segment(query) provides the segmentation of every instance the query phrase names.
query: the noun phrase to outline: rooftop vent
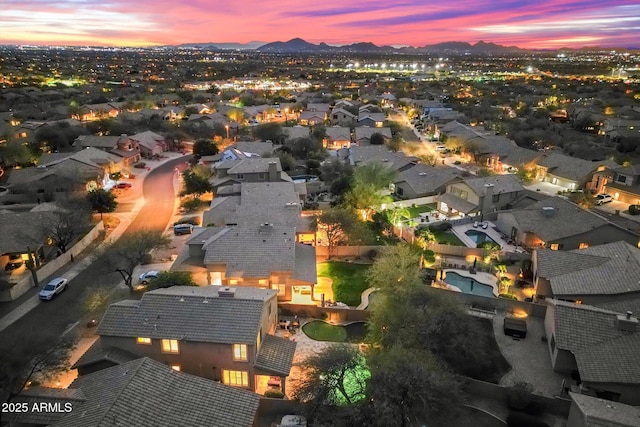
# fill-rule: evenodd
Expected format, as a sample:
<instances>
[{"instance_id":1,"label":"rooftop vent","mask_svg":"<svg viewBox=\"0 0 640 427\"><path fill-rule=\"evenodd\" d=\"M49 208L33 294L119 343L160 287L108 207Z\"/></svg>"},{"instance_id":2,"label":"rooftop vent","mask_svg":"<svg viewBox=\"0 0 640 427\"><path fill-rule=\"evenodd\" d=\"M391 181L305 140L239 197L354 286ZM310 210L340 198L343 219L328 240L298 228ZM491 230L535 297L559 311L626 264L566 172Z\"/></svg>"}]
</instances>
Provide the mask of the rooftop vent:
<instances>
[{"instance_id":1,"label":"rooftop vent","mask_svg":"<svg viewBox=\"0 0 640 427\"><path fill-rule=\"evenodd\" d=\"M421 172L420 171L419 176L425 176L428 174L425 172Z\"/></svg>"},{"instance_id":2,"label":"rooftop vent","mask_svg":"<svg viewBox=\"0 0 640 427\"><path fill-rule=\"evenodd\" d=\"M218 296L220 297L233 298L235 294L235 288L231 287L221 287L218 291Z\"/></svg>"},{"instance_id":3,"label":"rooftop vent","mask_svg":"<svg viewBox=\"0 0 640 427\"><path fill-rule=\"evenodd\" d=\"M638 329L638 322L639 324L638 318L633 316L631 311L627 311L625 315L617 315L616 321L617 329L621 331L630 332L636 332Z\"/></svg>"},{"instance_id":4,"label":"rooftop vent","mask_svg":"<svg viewBox=\"0 0 640 427\"><path fill-rule=\"evenodd\" d=\"M542 215L548 218L553 217L555 214L555 208L550 206L546 206L541 208Z\"/></svg>"},{"instance_id":5,"label":"rooftop vent","mask_svg":"<svg viewBox=\"0 0 640 427\"><path fill-rule=\"evenodd\" d=\"M260 232L268 232L272 231L273 227L273 224L269 223L262 223L260 226Z\"/></svg>"}]
</instances>

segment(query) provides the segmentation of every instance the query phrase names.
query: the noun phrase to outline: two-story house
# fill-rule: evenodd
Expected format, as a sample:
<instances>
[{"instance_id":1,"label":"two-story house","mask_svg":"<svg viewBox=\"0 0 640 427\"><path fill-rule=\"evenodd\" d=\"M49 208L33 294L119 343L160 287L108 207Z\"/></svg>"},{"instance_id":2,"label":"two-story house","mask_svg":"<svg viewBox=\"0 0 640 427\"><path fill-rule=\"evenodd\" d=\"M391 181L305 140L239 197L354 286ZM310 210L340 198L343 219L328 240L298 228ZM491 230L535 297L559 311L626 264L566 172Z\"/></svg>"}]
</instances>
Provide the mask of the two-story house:
<instances>
[{"instance_id":1,"label":"two-story house","mask_svg":"<svg viewBox=\"0 0 640 427\"><path fill-rule=\"evenodd\" d=\"M385 113L379 112L371 112L364 110L366 111L360 111L356 122L356 126L359 127L365 126L369 127L382 128L384 125L385 117Z\"/></svg>"},{"instance_id":2,"label":"two-story house","mask_svg":"<svg viewBox=\"0 0 640 427\"><path fill-rule=\"evenodd\" d=\"M554 250L571 250L619 241L624 241L634 246L639 245L640 235L631 229L625 228L560 197L552 197L540 201L524 208L498 212L496 224L498 229L517 244L531 248L544 247Z\"/></svg>"},{"instance_id":3,"label":"two-story house","mask_svg":"<svg viewBox=\"0 0 640 427\"><path fill-rule=\"evenodd\" d=\"M555 300L549 300L544 322L547 341L554 371L580 379L578 386L581 392L605 399L632 405L640 405L640 365L636 356L640 353L640 332L638 328L638 318L629 313L620 313L587 305Z\"/></svg>"},{"instance_id":4,"label":"two-story house","mask_svg":"<svg viewBox=\"0 0 640 427\"><path fill-rule=\"evenodd\" d=\"M633 165L621 166L600 169L593 174L591 185L596 193L605 193L611 195L615 200L631 204L640 204L640 163Z\"/></svg>"},{"instance_id":5,"label":"two-story house","mask_svg":"<svg viewBox=\"0 0 640 427\"><path fill-rule=\"evenodd\" d=\"M488 177L465 179L460 179L447 185L445 193L437 196L437 209L446 215L461 213L465 215L476 215L485 214L511 207L510 203L514 202L525 190L517 178L512 175L497 175Z\"/></svg>"},{"instance_id":6,"label":"two-story house","mask_svg":"<svg viewBox=\"0 0 640 427\"><path fill-rule=\"evenodd\" d=\"M361 126L355 128L354 133L354 142L358 145L367 145L371 144L371 138L374 134L378 134L383 137L385 142L389 141L392 137L391 130L389 127L377 127Z\"/></svg>"},{"instance_id":7,"label":"two-story house","mask_svg":"<svg viewBox=\"0 0 640 427\"><path fill-rule=\"evenodd\" d=\"M120 136L106 136L82 135L77 137L73 144L74 148L79 151L88 148L93 148L114 154L123 158L123 165L128 168L139 161L141 156L138 142L129 138L125 133Z\"/></svg>"},{"instance_id":8,"label":"two-story house","mask_svg":"<svg viewBox=\"0 0 640 427\"><path fill-rule=\"evenodd\" d=\"M258 413L260 396L250 391L223 385L217 382L180 372L149 358L140 358L79 377L66 389L30 386L13 399L16 404L30 408L58 408L59 410L15 412L2 417L12 426L47 426L52 425L64 427L80 426L85 427L97 427L105 425L134 426L162 426L255 427L259 426Z\"/></svg>"},{"instance_id":9,"label":"two-story house","mask_svg":"<svg viewBox=\"0 0 640 427\"><path fill-rule=\"evenodd\" d=\"M129 138L137 143L140 149L141 156L148 158L162 154L162 152L167 151L169 147L169 142L167 138L152 131L146 131L129 137Z\"/></svg>"},{"instance_id":10,"label":"two-story house","mask_svg":"<svg viewBox=\"0 0 640 427\"><path fill-rule=\"evenodd\" d=\"M230 287L220 286L190 287L176 286L145 293L141 300L125 300L110 305L95 332L101 337L79 360L75 365L81 375L115 364L113 358L103 357L116 349L123 355L130 354L139 357L148 357L171 367L176 370L220 382L224 384L259 392L266 390L270 377L280 377L283 393L297 343L274 335L278 321L276 290L247 287Z\"/></svg>"},{"instance_id":11,"label":"two-story house","mask_svg":"<svg viewBox=\"0 0 640 427\"><path fill-rule=\"evenodd\" d=\"M324 148L330 149L334 149L349 148L351 145L351 132L349 127L334 126L330 127L327 127L325 131L325 137L323 143Z\"/></svg>"},{"instance_id":12,"label":"two-story house","mask_svg":"<svg viewBox=\"0 0 640 427\"><path fill-rule=\"evenodd\" d=\"M330 120L331 124L336 125L349 126L353 125L357 117L352 113L348 111L343 108L337 107L332 110L330 114Z\"/></svg>"},{"instance_id":13,"label":"two-story house","mask_svg":"<svg viewBox=\"0 0 640 427\"><path fill-rule=\"evenodd\" d=\"M219 188L244 182L293 182L289 175L282 171L282 167L279 158L270 158L250 157L232 160L224 160L214 164L211 182L216 193Z\"/></svg>"},{"instance_id":14,"label":"two-story house","mask_svg":"<svg viewBox=\"0 0 640 427\"><path fill-rule=\"evenodd\" d=\"M318 125L323 124L327 119L327 113L320 111L313 111L305 110L300 113L299 120L301 125L310 126Z\"/></svg>"},{"instance_id":15,"label":"two-story house","mask_svg":"<svg viewBox=\"0 0 640 427\"><path fill-rule=\"evenodd\" d=\"M536 294L548 298L553 298L598 306L619 302L623 307L626 302L640 299L640 249L625 242L614 242L576 250L566 251L552 251L548 249L538 249L533 252L532 265Z\"/></svg>"},{"instance_id":16,"label":"two-story house","mask_svg":"<svg viewBox=\"0 0 640 427\"><path fill-rule=\"evenodd\" d=\"M593 175L596 171L601 171L607 168L615 168L618 166L613 160L607 160L600 162L592 162L558 153L552 152L544 156L536 161L535 174L535 179L542 182L549 182L569 190L586 189L590 189Z\"/></svg>"},{"instance_id":17,"label":"two-story house","mask_svg":"<svg viewBox=\"0 0 640 427\"><path fill-rule=\"evenodd\" d=\"M443 193L447 185L458 180L460 171L457 169L446 166L432 166L424 164L416 164L411 167L398 171L394 179L394 190L396 195L403 199L413 199L437 195Z\"/></svg>"},{"instance_id":18,"label":"two-story house","mask_svg":"<svg viewBox=\"0 0 640 427\"><path fill-rule=\"evenodd\" d=\"M295 224L263 223L255 223L257 215L253 214L250 218L238 218L243 222L235 226L195 228L186 245L172 266L171 270L182 270L205 269L209 283L235 287L252 286L277 290L278 299L282 301L303 301L309 304L313 298L315 285L317 281L316 260L316 252L313 246L299 243Z\"/></svg>"}]
</instances>

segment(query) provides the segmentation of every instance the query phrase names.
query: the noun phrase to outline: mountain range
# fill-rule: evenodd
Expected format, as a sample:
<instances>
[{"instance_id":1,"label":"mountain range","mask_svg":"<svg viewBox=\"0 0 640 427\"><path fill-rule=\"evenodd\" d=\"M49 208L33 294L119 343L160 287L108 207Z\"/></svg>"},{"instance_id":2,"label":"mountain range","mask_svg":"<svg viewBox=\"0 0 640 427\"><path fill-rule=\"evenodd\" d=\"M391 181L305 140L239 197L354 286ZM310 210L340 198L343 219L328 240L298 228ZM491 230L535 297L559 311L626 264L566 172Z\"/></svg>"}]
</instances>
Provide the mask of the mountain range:
<instances>
[{"instance_id":1,"label":"mountain range","mask_svg":"<svg viewBox=\"0 0 640 427\"><path fill-rule=\"evenodd\" d=\"M474 44L466 42L446 42L418 47L406 46L402 47L384 46L379 46L369 42L362 42L339 46L335 46L324 43L314 44L299 38L295 38L285 42L279 41L269 43L254 41L245 44L237 43L197 43L183 44L177 47L186 47L200 49L238 50L251 50L264 53L330 53L334 54L363 53L427 54L468 55L487 56L524 53L537 51L530 49L524 49L514 46L505 46L489 42L480 41ZM556 51L593 51L602 50L598 47L585 47L578 49L566 48L556 49Z\"/></svg>"}]
</instances>

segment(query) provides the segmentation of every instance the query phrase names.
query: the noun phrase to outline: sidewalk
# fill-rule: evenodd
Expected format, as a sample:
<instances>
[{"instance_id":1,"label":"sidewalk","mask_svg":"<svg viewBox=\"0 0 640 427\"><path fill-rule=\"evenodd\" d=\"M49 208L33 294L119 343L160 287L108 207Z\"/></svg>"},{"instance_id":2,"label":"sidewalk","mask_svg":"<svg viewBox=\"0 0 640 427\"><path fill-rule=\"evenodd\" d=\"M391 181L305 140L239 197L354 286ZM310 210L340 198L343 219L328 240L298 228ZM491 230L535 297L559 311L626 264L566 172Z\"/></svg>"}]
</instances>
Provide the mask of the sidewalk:
<instances>
[{"instance_id":1,"label":"sidewalk","mask_svg":"<svg viewBox=\"0 0 640 427\"><path fill-rule=\"evenodd\" d=\"M136 178L140 184L133 187L129 193L124 193L117 199L121 203L135 203L131 211L109 214L119 219L119 224L98 247L93 249L93 254L82 254L75 262L66 265L47 278L43 282L62 275L70 281L74 279L79 273L96 260L99 251L120 238L145 204L142 192L142 183L151 170L142 169L135 172ZM16 301L0 304L0 332L8 327L41 303L38 293L39 288L33 288ZM183 156L179 153L164 153L167 157L156 161L145 161L152 169L167 162ZM174 188L177 194L179 190L179 178L177 174L174 178ZM138 274L143 268L139 266L134 270L134 274ZM176 202L173 214L174 218L178 206ZM150 267L145 265L144 269ZM90 250L91 246L85 250ZM9 310L4 309L8 306Z\"/></svg>"}]
</instances>

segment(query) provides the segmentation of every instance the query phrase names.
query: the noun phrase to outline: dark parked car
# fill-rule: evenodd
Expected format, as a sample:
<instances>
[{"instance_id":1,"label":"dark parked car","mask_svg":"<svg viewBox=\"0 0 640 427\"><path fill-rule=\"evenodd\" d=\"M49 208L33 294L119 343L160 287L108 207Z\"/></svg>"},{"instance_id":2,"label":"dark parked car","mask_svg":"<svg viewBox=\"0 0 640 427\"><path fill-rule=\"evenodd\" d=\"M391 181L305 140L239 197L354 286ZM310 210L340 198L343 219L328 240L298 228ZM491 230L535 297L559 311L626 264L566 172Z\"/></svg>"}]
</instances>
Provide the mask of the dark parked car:
<instances>
[{"instance_id":1,"label":"dark parked car","mask_svg":"<svg viewBox=\"0 0 640 427\"><path fill-rule=\"evenodd\" d=\"M21 260L14 260L9 262L8 262L6 266L5 267L5 271L11 271L15 270L19 268L23 265L23 261Z\"/></svg>"}]
</instances>

